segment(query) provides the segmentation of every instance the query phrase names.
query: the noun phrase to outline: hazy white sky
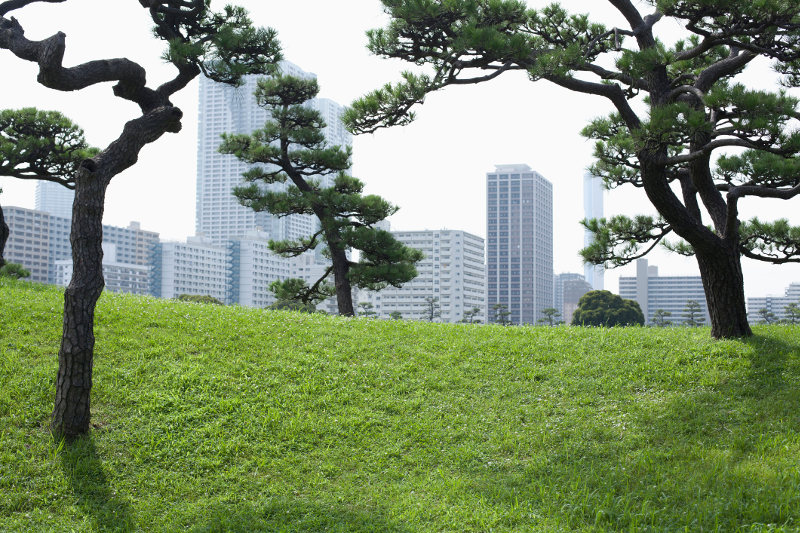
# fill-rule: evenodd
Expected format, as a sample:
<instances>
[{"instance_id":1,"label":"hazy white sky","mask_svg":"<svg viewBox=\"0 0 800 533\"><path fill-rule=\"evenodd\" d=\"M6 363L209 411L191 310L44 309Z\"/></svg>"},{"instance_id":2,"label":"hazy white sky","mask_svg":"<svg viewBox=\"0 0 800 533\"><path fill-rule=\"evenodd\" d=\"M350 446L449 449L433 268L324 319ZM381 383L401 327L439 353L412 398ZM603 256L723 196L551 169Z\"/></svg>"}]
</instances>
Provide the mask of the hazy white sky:
<instances>
[{"instance_id":1,"label":"hazy white sky","mask_svg":"<svg viewBox=\"0 0 800 533\"><path fill-rule=\"evenodd\" d=\"M367 192L381 195L402 208L390 221L396 230L459 228L485 237L485 174L497 164L526 163L554 183L555 272L584 272L578 253L583 244L582 177L591 160L592 144L578 134L589 118L606 114L611 108L603 99L573 94L544 82L533 83L517 72L485 84L450 88L430 96L412 125L354 138L354 174L367 184ZM405 64L376 57L367 52L365 30L384 25L385 19L379 0L296 0L290 1L238 0L249 10L256 25L276 27L287 59L318 76L322 95L344 104L388 81L396 81ZM119 225L140 220L144 229L157 231L166 239L181 240L194 233L197 114L197 84L196 80L173 100L184 111L183 132L168 134L142 151L138 164L114 179L107 194L105 223ZM19 18L29 38L41 39L63 30L67 35L66 65L100 58L129 57L146 67L151 86L170 78L173 71L159 59L164 45L151 37L147 13L135 0L70 0L61 4L34 5L11 14ZM61 111L83 127L90 142L103 148L118 135L125 121L136 116L136 106L113 97L110 83L67 95L38 86L34 66L0 50L0 70L3 74L2 105L5 109L30 106ZM748 295L781 294L788 283L800 280L800 265L774 267L744 259L745 283ZM606 215L653 212L640 192L619 190L606 194ZM773 201L743 205L744 216L784 217L799 225L798 201ZM0 177L1 204L33 207L33 183ZM695 260L655 251L650 257L650 264L658 264L661 275L697 275ZM599 20L613 24L623 23L606 3L595 0L566 0L561 3L574 12L590 10ZM633 265L606 272L606 288L616 292L618 275L633 275ZM770 86L770 72L764 68L751 76L758 84ZM670 21L660 24L673 33L680 28ZM550 1L528 0L531 6L542 6Z\"/></svg>"}]
</instances>

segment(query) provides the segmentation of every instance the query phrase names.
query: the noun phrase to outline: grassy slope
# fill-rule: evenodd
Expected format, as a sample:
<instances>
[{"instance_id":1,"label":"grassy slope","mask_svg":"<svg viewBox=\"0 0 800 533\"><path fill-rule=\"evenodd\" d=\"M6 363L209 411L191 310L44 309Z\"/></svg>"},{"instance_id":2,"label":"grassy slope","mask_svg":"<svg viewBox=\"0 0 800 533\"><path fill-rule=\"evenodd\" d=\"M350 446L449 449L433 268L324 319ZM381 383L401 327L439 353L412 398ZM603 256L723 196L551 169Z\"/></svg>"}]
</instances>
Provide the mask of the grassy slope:
<instances>
[{"instance_id":1,"label":"grassy slope","mask_svg":"<svg viewBox=\"0 0 800 533\"><path fill-rule=\"evenodd\" d=\"M511 328L345 319L104 295L98 306L92 435L73 444L54 443L46 429L53 396L62 293L49 287L0 280L0 530L25 531L459 531L800 531L800 327L759 327L753 340L713 342L705 329Z\"/></svg>"}]
</instances>

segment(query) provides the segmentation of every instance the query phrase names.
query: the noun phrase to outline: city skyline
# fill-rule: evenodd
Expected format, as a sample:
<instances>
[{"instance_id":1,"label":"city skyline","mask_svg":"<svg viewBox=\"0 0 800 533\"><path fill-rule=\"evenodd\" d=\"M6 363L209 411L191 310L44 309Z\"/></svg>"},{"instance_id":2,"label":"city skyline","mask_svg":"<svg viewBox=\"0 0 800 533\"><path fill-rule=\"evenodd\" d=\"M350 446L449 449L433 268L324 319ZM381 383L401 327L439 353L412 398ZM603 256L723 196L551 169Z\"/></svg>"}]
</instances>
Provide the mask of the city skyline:
<instances>
[{"instance_id":1,"label":"city skyline","mask_svg":"<svg viewBox=\"0 0 800 533\"><path fill-rule=\"evenodd\" d=\"M354 175L365 181L367 194L379 194L402 208L391 220L393 227L404 230L456 228L485 237L484 171L499 161L528 161L533 168L553 181L557 237L554 250L555 272L583 272L578 252L583 243L580 180L591 162L592 143L577 134L589 120L610 110L603 99L572 95L545 83L530 84L523 73L513 73L479 86L453 88L430 96L417 111L417 121L408 127L396 128L354 138ZM388 81L396 81L406 65L372 56L366 49L365 30L384 25L385 17L377 0L354 0L345 6L319 0L300 0L274 7L250 0L239 3L250 10L255 24L275 26L283 45L285 57L319 76L321 95L345 104ZM196 81L173 100L184 112L184 131L166 136L144 150L137 164L114 180L109 188L105 224L125 226L131 219L171 240L183 240L194 233L198 87ZM98 26L74 17L70 6L33 4L18 14L34 38L44 38L62 29L68 35L67 64L98 57L92 42L80 38L90 24L94 37L104 41L104 57L131 57L148 68L148 78L156 83L172 74L159 59L165 46L151 37L146 11L135 4L97 5L96 17L111 19L122 15L129 22L124 27ZM109 86L66 94L52 91L38 85L29 65L8 53L0 55L0 66L18 85L4 87L4 107L44 106L60 110L85 129L90 144L104 146L117 135L134 110L113 97ZM800 265L771 266L744 259L745 290L748 295L780 294L790 282L800 279ZM618 190L607 195L606 214L638 214L641 205L646 214L653 214L640 191ZM1 204L33 208L34 183L0 177ZM762 201L742 205L745 218L769 212L771 217L786 217L798 225L796 202ZM694 275L698 271L694 260L657 251L649 258L676 275ZM610 7L595 8L593 2L565 2L569 11L584 11L591 7L599 20L624 24ZM753 86L775 89L775 76L764 63L751 67ZM617 287L617 277L634 274L635 265L606 271L606 287ZM540 7L548 2L530 2L531 7Z\"/></svg>"}]
</instances>

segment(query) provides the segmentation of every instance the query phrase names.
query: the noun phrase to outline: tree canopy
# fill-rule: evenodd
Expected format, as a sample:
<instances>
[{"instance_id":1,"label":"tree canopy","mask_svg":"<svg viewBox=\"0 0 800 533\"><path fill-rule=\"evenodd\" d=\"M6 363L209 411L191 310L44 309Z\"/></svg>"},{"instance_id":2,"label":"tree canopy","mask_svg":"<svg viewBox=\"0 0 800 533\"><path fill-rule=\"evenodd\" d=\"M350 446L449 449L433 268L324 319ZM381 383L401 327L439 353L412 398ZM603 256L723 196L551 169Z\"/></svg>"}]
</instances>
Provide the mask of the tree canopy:
<instances>
[{"instance_id":1,"label":"tree canopy","mask_svg":"<svg viewBox=\"0 0 800 533\"><path fill-rule=\"evenodd\" d=\"M363 183L345 172L350 166L351 149L328 145L324 135L325 122L318 111L306 105L320 91L316 80L284 75L277 75L259 81L255 94L257 103L267 111L270 117L264 127L249 134L224 134L219 150L254 166L244 174L246 185L235 189L234 193L241 203L257 211L267 211L278 216L313 215L320 221L317 231L307 237L291 241L270 241L270 249L283 256L296 256L325 245L324 253L331 259L331 265L311 287L303 290L304 300L313 295L330 296L327 284L332 274L340 314L353 316L352 287L379 290L389 285L399 286L417 276L415 265L422 257L421 252L403 245L388 232L376 226L398 209L378 195L363 195ZM348 250L359 250L358 261L348 258ZM331 186L324 186L323 179L333 177ZM275 184L286 184L286 188L275 188Z\"/></svg>"},{"instance_id":2,"label":"tree canopy","mask_svg":"<svg viewBox=\"0 0 800 533\"><path fill-rule=\"evenodd\" d=\"M17 110L8 109L0 111L0 175L24 179L53 181L70 189L75 189L75 175L81 162L96 155L100 150L89 146L85 139L83 130L62 114L56 111L46 111L33 108L25 108Z\"/></svg>"},{"instance_id":3,"label":"tree canopy","mask_svg":"<svg viewBox=\"0 0 800 533\"><path fill-rule=\"evenodd\" d=\"M31 107L18 110L0 110L0 175L18 178L51 181L70 189L75 189L75 175L82 160L95 156L98 150L89 146L85 140L83 130L62 114L56 111L42 111ZM10 230L5 222L2 206L0 206L0 267L5 263L3 254Z\"/></svg>"},{"instance_id":4,"label":"tree canopy","mask_svg":"<svg viewBox=\"0 0 800 533\"><path fill-rule=\"evenodd\" d=\"M644 325L645 318L638 303L632 300L624 299L617 295L605 290L588 291L579 301L579 305L573 315L572 325L581 326L601 326L606 327L640 325Z\"/></svg>"},{"instance_id":5,"label":"tree canopy","mask_svg":"<svg viewBox=\"0 0 800 533\"><path fill-rule=\"evenodd\" d=\"M524 71L532 81L546 80L572 91L604 98L616 109L610 116L593 119L582 133L596 142L594 174L603 178L608 187L630 186L642 189L659 214L584 221L597 238L582 254L587 261L614 267L637 259L661 243L673 252L695 255L704 281L715 338L751 335L746 315L740 255L777 264L800 261L800 229L785 221L739 220L739 203L750 197L788 200L800 195L800 135L796 130L798 100L783 90L767 91L748 88L739 76L756 58L771 60L785 87L800 87L800 15L794 0L708 2L704 0L652 0L636 4L631 0L607 0L626 23L615 28L593 21L589 15L571 14L557 4L534 10L517 0L439 2L434 0L382 0L390 20L386 27L369 32L369 49L376 54L429 68L404 73L402 82L387 85L354 102L345 120L353 132L371 132L378 128L409 123L414 117L413 110L429 93L449 86L487 82L509 71ZM670 45L658 39L654 27L669 20L685 28L683 38ZM652 8L646 16L639 9Z\"/></svg>"},{"instance_id":6,"label":"tree canopy","mask_svg":"<svg viewBox=\"0 0 800 533\"><path fill-rule=\"evenodd\" d=\"M538 320L537 323L544 324L551 326L561 323L560 316L561 318L561 314L558 309L550 307L542 310L543 317Z\"/></svg>"}]
</instances>

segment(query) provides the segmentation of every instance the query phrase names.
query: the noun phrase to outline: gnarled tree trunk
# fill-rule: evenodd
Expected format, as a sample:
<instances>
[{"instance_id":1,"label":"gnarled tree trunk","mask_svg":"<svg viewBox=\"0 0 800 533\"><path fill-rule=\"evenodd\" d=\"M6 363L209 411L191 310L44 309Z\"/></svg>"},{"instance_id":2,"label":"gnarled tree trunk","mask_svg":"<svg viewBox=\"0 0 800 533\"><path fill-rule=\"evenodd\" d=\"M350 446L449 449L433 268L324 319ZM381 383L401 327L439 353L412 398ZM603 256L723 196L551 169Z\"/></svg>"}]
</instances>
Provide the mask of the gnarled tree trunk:
<instances>
[{"instance_id":1,"label":"gnarled tree trunk","mask_svg":"<svg viewBox=\"0 0 800 533\"><path fill-rule=\"evenodd\" d=\"M157 139L166 132L180 131L181 110L170 105L156 108L127 123L120 137L94 158L83 161L77 173L70 240L72 246L73 274L65 293L62 341L59 353L59 367L56 385L56 396L51 426L54 433L69 438L86 433L89 427L94 341L93 327L95 306L104 288L102 265L102 222L106 190L112 178L135 163L142 148Z\"/></svg>"},{"instance_id":2,"label":"gnarled tree trunk","mask_svg":"<svg viewBox=\"0 0 800 533\"><path fill-rule=\"evenodd\" d=\"M4 258L4 252L5 246L9 236L10 232L9 228L5 221L2 206L0 206L0 267L4 266L6 262Z\"/></svg>"},{"instance_id":3,"label":"gnarled tree trunk","mask_svg":"<svg viewBox=\"0 0 800 533\"><path fill-rule=\"evenodd\" d=\"M741 264L739 250L734 246L724 245L715 249L706 251L696 248L695 252L705 291L711 323L711 333L714 338L738 338L752 335L752 331L748 323L745 302Z\"/></svg>"},{"instance_id":4,"label":"gnarled tree trunk","mask_svg":"<svg viewBox=\"0 0 800 533\"><path fill-rule=\"evenodd\" d=\"M95 306L104 288L102 265L102 223L105 193L109 182L81 167L77 177L70 238L72 248L73 268L72 278L65 292L62 339L60 348L55 403L51 424L54 433L71 439L88 431L90 420L90 399L95 338L93 332Z\"/></svg>"}]
</instances>

